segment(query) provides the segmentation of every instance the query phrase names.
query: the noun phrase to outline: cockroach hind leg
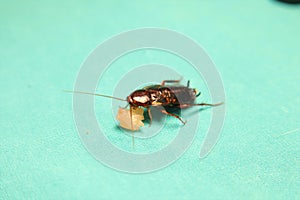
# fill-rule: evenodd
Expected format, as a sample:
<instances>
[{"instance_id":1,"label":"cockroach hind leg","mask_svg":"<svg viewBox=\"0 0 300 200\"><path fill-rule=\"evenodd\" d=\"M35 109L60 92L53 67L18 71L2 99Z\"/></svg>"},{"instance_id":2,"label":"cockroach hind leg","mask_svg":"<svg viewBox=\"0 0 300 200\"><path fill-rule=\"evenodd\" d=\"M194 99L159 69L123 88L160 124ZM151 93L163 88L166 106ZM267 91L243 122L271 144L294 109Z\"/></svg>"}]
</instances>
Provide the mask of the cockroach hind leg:
<instances>
[{"instance_id":1,"label":"cockroach hind leg","mask_svg":"<svg viewBox=\"0 0 300 200\"><path fill-rule=\"evenodd\" d=\"M215 106L219 106L224 104L224 102L218 102L220 103L213 104L209 104L203 103L207 106L211 106L214 107Z\"/></svg>"},{"instance_id":2,"label":"cockroach hind leg","mask_svg":"<svg viewBox=\"0 0 300 200\"><path fill-rule=\"evenodd\" d=\"M185 122L182 118L175 114L167 112L166 110L161 110L162 113L176 118L180 120L181 121L183 125L185 125L187 121L185 119Z\"/></svg>"},{"instance_id":3,"label":"cockroach hind leg","mask_svg":"<svg viewBox=\"0 0 300 200\"><path fill-rule=\"evenodd\" d=\"M209 106L213 107L222 105L224 103L222 102L220 103L215 104L203 103L189 104L182 104L181 103L180 108L185 108L195 106Z\"/></svg>"}]
</instances>

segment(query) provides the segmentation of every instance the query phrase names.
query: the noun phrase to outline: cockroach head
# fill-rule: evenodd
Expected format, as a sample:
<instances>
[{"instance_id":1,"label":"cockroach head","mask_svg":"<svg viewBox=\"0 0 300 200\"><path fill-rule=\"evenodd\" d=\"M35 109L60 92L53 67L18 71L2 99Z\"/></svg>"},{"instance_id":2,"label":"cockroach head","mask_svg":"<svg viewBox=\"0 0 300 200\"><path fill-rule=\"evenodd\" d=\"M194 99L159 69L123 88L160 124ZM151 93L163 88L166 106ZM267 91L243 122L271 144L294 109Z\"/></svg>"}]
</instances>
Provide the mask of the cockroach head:
<instances>
[{"instance_id":1,"label":"cockroach head","mask_svg":"<svg viewBox=\"0 0 300 200\"><path fill-rule=\"evenodd\" d=\"M149 92L146 90L137 90L135 91L127 97L127 99L128 103L132 106L139 106L146 107L151 105L150 96Z\"/></svg>"}]
</instances>

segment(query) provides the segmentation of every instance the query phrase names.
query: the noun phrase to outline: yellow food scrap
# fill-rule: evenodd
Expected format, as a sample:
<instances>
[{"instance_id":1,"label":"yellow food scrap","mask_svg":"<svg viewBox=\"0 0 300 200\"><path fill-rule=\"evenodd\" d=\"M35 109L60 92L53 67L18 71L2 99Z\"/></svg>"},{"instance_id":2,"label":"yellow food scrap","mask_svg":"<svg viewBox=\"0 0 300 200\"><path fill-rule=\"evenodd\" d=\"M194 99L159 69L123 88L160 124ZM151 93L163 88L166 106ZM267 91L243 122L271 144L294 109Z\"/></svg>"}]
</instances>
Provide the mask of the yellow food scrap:
<instances>
[{"instance_id":1,"label":"yellow food scrap","mask_svg":"<svg viewBox=\"0 0 300 200\"><path fill-rule=\"evenodd\" d=\"M136 107L138 108L133 107L132 110L132 116L130 116L130 110L128 109L123 108L119 108L117 116L117 120L119 120L120 124L121 127L126 129L134 131L138 130L141 126L144 126L144 123L141 121L144 120L144 114L143 116L144 110L143 108ZM132 119L132 123L131 125L131 121Z\"/></svg>"}]
</instances>

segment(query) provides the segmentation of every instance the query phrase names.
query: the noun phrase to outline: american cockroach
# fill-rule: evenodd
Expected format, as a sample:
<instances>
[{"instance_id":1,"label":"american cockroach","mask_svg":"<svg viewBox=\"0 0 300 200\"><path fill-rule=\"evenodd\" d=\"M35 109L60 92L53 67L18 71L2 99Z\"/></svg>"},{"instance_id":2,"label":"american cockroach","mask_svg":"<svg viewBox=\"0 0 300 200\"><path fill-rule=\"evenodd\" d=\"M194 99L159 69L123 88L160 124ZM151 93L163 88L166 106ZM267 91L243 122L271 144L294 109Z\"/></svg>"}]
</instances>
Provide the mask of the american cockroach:
<instances>
[{"instance_id":1,"label":"american cockroach","mask_svg":"<svg viewBox=\"0 0 300 200\"><path fill-rule=\"evenodd\" d=\"M178 83L182 80L164 80L161 84L155 85L151 85L139 90L136 90L129 95L126 100L119 98L111 96L101 94L97 94L85 92L75 91L66 91L70 92L100 96L114 99L123 101L127 101L130 106L129 113L131 125L130 127L120 125L124 128L132 130L137 130L137 129L134 123L141 123L141 120L143 120L143 110L141 113L141 107L146 108L150 119L150 125L152 121L152 116L150 110L150 106L161 106L167 109L161 109L162 113L176 118L180 120L184 125L186 122L179 115L166 111L170 109L167 108L185 108L195 106L217 106L223 103L212 104L206 103L195 103L196 98L200 95L195 88L189 88L190 81L188 81L186 86L180 85L175 84L166 86L166 83ZM119 116L119 121L126 120ZM137 120L133 120L133 115Z\"/></svg>"}]
</instances>

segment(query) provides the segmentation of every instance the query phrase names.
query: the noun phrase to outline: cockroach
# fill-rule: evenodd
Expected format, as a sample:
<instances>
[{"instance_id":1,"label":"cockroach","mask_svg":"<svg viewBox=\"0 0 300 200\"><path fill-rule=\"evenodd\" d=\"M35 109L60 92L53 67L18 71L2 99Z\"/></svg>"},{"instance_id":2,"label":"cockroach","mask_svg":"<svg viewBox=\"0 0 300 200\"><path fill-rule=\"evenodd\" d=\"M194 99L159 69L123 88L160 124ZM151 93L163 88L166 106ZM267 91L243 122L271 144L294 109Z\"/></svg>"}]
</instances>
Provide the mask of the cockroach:
<instances>
[{"instance_id":1,"label":"cockroach","mask_svg":"<svg viewBox=\"0 0 300 200\"><path fill-rule=\"evenodd\" d=\"M196 90L197 89L189 87L191 81L188 81L186 86L180 85L172 85L166 86L165 83L178 83L182 80L165 80L159 85L152 85L145 87L141 90L137 90L132 93L127 97L127 101L131 107L142 107L146 108L150 119L150 125L152 121L152 116L150 110L150 106L161 106L167 109L161 111L162 113L176 118L180 120L183 124L187 123L181 117L173 113L168 112L169 108L186 108L194 106L217 106L223 103L214 104L204 103L194 103L196 99L201 93Z\"/></svg>"},{"instance_id":2,"label":"cockroach","mask_svg":"<svg viewBox=\"0 0 300 200\"><path fill-rule=\"evenodd\" d=\"M166 111L170 109L167 108L186 108L194 106L218 106L223 103L212 104L206 103L195 103L196 98L200 95L195 88L189 88L190 82L189 80L186 86L180 85L175 84L166 86L166 83L178 83L182 80L164 80L161 84L155 85L151 85L139 90L136 90L129 95L126 100L119 98L111 96L101 94L97 94L85 92L73 91L66 91L70 92L93 95L110 98L123 101L127 101L130 106L131 130L133 130L133 124L132 115L133 109L142 107L147 109L148 114L150 119L150 125L152 121L152 116L150 110L150 106L161 106L167 109L161 111L162 113L176 118L184 124L187 123L179 115Z\"/></svg>"}]
</instances>

